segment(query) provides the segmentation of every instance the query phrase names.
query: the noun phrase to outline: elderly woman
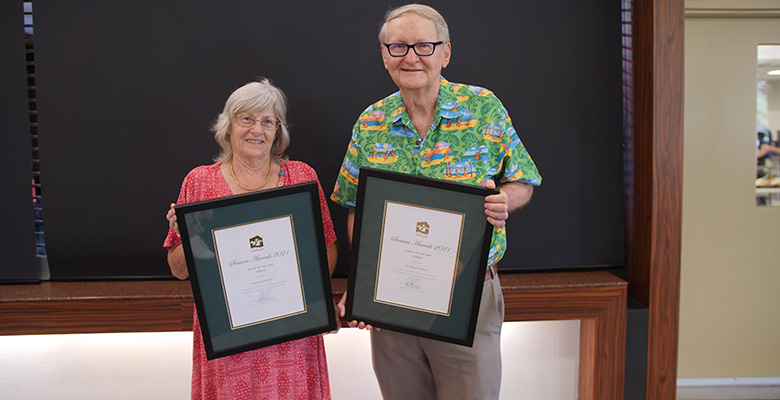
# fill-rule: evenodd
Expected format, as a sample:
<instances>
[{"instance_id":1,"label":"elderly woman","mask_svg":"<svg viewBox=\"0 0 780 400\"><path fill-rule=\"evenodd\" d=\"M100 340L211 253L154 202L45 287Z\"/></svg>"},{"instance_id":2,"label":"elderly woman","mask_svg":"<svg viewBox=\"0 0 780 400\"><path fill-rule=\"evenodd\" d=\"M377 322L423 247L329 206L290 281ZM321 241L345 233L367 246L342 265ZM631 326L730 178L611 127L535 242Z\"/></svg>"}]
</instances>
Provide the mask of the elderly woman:
<instances>
[{"instance_id":1,"label":"elderly woman","mask_svg":"<svg viewBox=\"0 0 780 400\"><path fill-rule=\"evenodd\" d=\"M248 83L232 93L214 124L215 139L222 149L214 164L196 167L184 178L177 203L188 203L317 180L316 172L304 162L288 160L284 153L290 142L286 121L286 98L280 90L264 78L259 82ZM197 316L194 312L193 333L194 345L193 358L192 399L331 399L323 339L318 335L213 360L207 360ZM170 227L164 246L168 251L168 262L174 276L180 279L188 278L188 274L175 214L172 204L166 216ZM319 193L329 267L332 274L337 256L337 246L333 225L323 192L320 186Z\"/></svg>"}]
</instances>

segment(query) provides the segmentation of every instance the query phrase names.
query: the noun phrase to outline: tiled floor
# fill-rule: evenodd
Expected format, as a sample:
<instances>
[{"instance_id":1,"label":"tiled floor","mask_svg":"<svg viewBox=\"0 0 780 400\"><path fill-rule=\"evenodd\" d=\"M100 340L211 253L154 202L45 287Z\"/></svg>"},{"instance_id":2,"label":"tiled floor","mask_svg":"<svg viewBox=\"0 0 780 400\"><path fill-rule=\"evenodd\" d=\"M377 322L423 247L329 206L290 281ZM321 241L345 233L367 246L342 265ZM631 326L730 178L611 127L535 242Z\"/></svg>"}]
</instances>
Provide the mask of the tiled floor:
<instances>
[{"instance_id":1,"label":"tiled floor","mask_svg":"<svg viewBox=\"0 0 780 400\"><path fill-rule=\"evenodd\" d=\"M680 400L780 400L780 386L720 386L716 387L677 387L677 399Z\"/></svg>"}]
</instances>

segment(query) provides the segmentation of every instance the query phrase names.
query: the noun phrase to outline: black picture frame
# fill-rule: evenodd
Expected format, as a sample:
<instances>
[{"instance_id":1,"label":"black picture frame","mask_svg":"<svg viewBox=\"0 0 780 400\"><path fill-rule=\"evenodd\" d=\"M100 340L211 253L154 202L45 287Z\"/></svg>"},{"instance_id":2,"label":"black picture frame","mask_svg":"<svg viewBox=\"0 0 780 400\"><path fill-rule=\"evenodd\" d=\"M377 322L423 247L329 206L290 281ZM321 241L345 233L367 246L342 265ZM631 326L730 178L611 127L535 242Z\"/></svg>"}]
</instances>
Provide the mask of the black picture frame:
<instances>
[{"instance_id":1,"label":"black picture frame","mask_svg":"<svg viewBox=\"0 0 780 400\"><path fill-rule=\"evenodd\" d=\"M313 181L268 190L179 205L175 209L206 354L209 360L305 337L335 330L336 323L317 184ZM231 311L229 298L249 299L245 293L253 293L256 302L266 305L255 307L249 315L256 311L272 310L269 304L280 301L274 296L280 292L283 299L290 291L278 291L271 295L271 283L295 289L300 282L302 310L266 318L250 319L250 323L237 322L238 309L247 309L248 302L233 301L235 307ZM288 237L292 237L293 248L269 248L263 245L263 237L247 237L247 242L239 244L241 258L232 259L225 249L232 249L237 240L217 239L218 232L238 232L237 237L253 229L268 230L279 225L269 225L268 222L281 222L283 227L290 226ZM277 260L282 260L281 267L297 262L299 282L292 280L272 279L282 268L273 269ZM256 281L241 281L232 277L231 286L226 284L225 277L235 273L227 268L246 268L240 274L255 274ZM265 235L266 240L278 241L277 236L285 236L286 229L273 229L273 235Z\"/></svg>"},{"instance_id":2,"label":"black picture frame","mask_svg":"<svg viewBox=\"0 0 780 400\"><path fill-rule=\"evenodd\" d=\"M480 187L365 167L361 167L360 172L353 233L345 319L363 321L377 327L471 347L473 343L493 228L487 221L484 211L485 197L499 192ZM395 303L378 297L381 268L390 268L396 272L398 260L382 262L383 240L401 241L401 239L389 239L385 230L388 206L394 203L421 209L462 215L462 228L459 234L451 290L446 312ZM415 257L415 246L431 254L434 244L414 240L403 240L402 246L409 244L410 257ZM402 267L398 277L406 275L415 282L419 280L416 272ZM385 281L399 284L401 291L417 289L399 280ZM429 255L423 263L434 259Z\"/></svg>"}]
</instances>

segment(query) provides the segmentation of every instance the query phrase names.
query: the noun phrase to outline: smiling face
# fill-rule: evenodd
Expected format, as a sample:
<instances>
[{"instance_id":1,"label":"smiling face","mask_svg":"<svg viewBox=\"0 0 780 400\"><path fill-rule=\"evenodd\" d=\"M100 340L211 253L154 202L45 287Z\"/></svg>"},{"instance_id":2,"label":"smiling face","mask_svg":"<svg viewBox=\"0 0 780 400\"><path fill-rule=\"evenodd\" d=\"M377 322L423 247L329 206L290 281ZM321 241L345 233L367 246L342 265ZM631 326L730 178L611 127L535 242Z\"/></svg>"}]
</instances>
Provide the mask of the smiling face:
<instances>
[{"instance_id":1,"label":"smiling face","mask_svg":"<svg viewBox=\"0 0 780 400\"><path fill-rule=\"evenodd\" d=\"M237 124L235 116L232 120L229 129L229 135L234 159L237 158L250 163L262 160L268 160L271 156L271 151L276 135L276 131L263 129L260 121L265 120L277 121L276 112L271 108L262 111L253 113L249 112L243 112L237 113L237 116L247 115L254 118L258 121L250 127L244 127Z\"/></svg>"},{"instance_id":2,"label":"smiling face","mask_svg":"<svg viewBox=\"0 0 780 400\"><path fill-rule=\"evenodd\" d=\"M428 93L437 90L442 69L448 65L450 59L451 43L445 43L436 47L435 52L429 56L418 56L411 48L404 57L393 57L389 55L386 47L382 45L382 52L383 62L391 77L402 92L418 91L422 93ZM413 44L421 42L435 42L439 40L434 22L414 12L407 12L387 23L387 36L386 43L396 43Z\"/></svg>"}]
</instances>

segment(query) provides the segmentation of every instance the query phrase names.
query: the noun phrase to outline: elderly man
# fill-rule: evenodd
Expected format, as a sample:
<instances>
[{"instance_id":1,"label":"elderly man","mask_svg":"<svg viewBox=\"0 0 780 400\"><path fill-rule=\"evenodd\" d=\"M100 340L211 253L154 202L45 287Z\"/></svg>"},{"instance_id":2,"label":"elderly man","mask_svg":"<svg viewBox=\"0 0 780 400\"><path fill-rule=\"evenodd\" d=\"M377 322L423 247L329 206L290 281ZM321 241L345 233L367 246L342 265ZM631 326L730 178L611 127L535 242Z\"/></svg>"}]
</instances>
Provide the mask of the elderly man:
<instances>
[{"instance_id":1,"label":"elderly man","mask_svg":"<svg viewBox=\"0 0 780 400\"><path fill-rule=\"evenodd\" d=\"M505 222L511 212L530 202L533 187L542 181L537 169L517 135L507 112L492 92L480 87L452 83L441 77L441 70L448 65L452 51L447 24L441 15L430 6L411 4L388 11L379 34L383 63L399 91L371 105L362 113L354 127L351 140L331 198L334 202L349 208L348 231L351 240L357 191L353 166L365 166L441 179L453 179L446 174L448 161L474 160L474 150L481 162L472 162L473 178L459 181L494 189L499 181L500 194L486 196L485 217L494 227L473 348L385 330L373 330L371 338L374 369L384 398L408 400L427 399L497 399L500 387L501 366L500 355L500 334L504 313L504 305L496 268L506 248ZM378 146L395 149L395 157L388 161L370 152ZM437 152L448 153L445 159L426 156ZM367 327L363 322L352 321L351 326Z\"/></svg>"}]
</instances>

